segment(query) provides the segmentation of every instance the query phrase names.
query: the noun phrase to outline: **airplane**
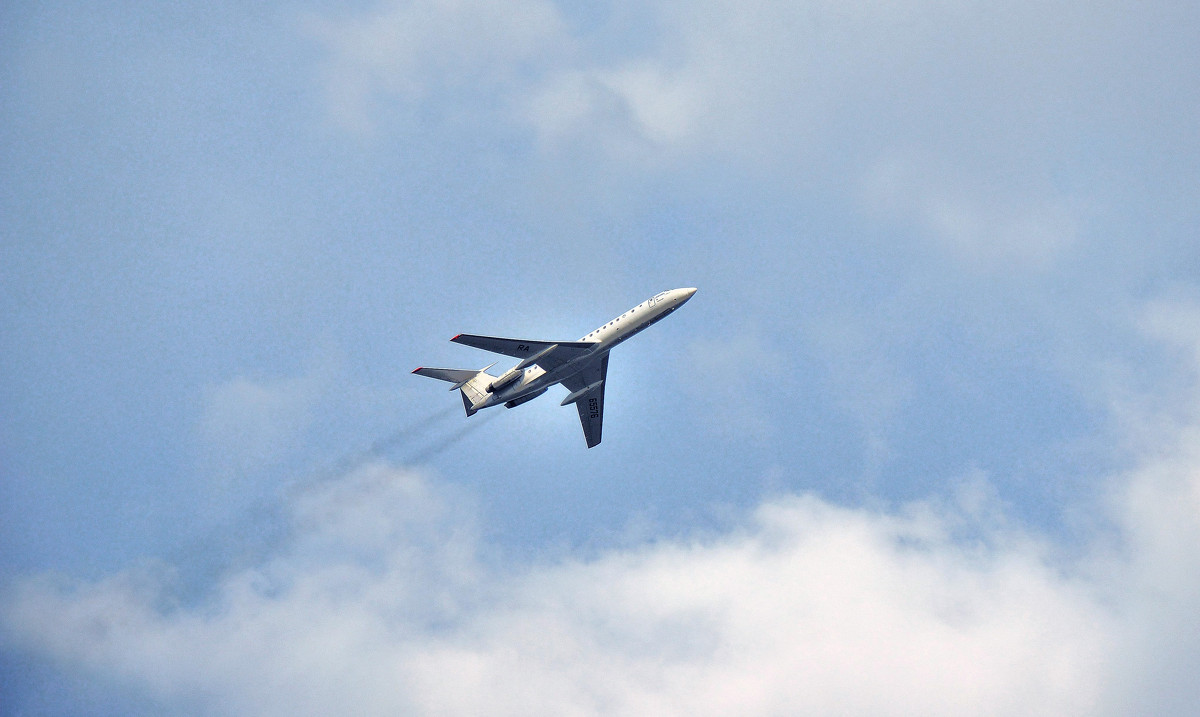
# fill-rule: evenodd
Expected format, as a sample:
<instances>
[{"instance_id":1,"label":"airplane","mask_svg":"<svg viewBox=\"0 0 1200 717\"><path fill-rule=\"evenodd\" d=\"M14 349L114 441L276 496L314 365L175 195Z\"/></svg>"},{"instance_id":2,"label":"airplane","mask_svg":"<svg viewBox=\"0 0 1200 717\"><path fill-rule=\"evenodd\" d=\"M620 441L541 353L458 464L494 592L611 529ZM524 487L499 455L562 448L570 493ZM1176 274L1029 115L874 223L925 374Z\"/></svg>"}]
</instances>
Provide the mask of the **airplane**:
<instances>
[{"instance_id":1,"label":"airplane","mask_svg":"<svg viewBox=\"0 0 1200 717\"><path fill-rule=\"evenodd\" d=\"M495 363L480 370L417 367L412 373L453 383L450 390L459 389L468 418L484 408L501 404L510 409L537 398L555 384L562 384L570 392L560 405L576 404L588 449L601 442L605 383L610 349L669 315L691 298L697 288L679 288L660 292L574 342L517 339L465 334L456 335L451 341L487 351L522 359L518 364L498 376L486 373Z\"/></svg>"}]
</instances>

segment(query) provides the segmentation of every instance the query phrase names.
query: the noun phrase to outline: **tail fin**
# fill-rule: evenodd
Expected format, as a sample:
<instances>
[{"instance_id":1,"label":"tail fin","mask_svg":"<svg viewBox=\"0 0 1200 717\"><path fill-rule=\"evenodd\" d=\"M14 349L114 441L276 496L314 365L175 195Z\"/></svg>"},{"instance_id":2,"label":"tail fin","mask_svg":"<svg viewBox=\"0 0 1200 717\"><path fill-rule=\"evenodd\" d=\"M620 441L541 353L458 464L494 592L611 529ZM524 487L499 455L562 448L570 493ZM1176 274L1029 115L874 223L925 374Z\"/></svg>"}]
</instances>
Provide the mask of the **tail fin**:
<instances>
[{"instance_id":1,"label":"tail fin","mask_svg":"<svg viewBox=\"0 0 1200 717\"><path fill-rule=\"evenodd\" d=\"M485 388L498 378L487 373L488 366L481 370L434 368L428 368L422 367L414 370L413 373L453 383L451 390L459 389L467 416L471 416L479 410L478 406L486 401L489 395Z\"/></svg>"},{"instance_id":2,"label":"tail fin","mask_svg":"<svg viewBox=\"0 0 1200 717\"><path fill-rule=\"evenodd\" d=\"M498 378L484 371L480 371L471 379L460 387L460 393L463 401L467 416L473 415L481 405L490 397L485 388Z\"/></svg>"}]
</instances>

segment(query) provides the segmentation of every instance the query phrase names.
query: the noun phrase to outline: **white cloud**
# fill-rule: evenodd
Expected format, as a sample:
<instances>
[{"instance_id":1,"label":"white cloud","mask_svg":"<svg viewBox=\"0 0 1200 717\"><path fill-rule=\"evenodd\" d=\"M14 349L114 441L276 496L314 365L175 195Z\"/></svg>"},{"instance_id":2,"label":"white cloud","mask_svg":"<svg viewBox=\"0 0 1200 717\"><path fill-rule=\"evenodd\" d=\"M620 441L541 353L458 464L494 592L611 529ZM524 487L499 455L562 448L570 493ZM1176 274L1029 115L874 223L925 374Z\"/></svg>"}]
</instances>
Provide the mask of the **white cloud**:
<instances>
[{"instance_id":1,"label":"white cloud","mask_svg":"<svg viewBox=\"0 0 1200 717\"><path fill-rule=\"evenodd\" d=\"M941 517L926 509L895 517L835 508L812 498L794 497L763 505L746 527L710 541L670 542L503 574L485 570L474 557L471 525L422 479L406 472L375 465L304 497L296 507L297 534L293 545L259 565L224 577L209 605L172 607L167 580L138 570L99 583L56 586L44 580L27 581L4 607L9 633L56 658L138 684L161 700L188 710L238 714L325 714L350 704L357 713L522 714L534 713L619 714L770 714L834 710L851 714L1092 713L1106 650L1106 616L1079 581L1062 577L1043 560L1036 543L1015 541L994 552L956 544Z\"/></svg>"}]
</instances>

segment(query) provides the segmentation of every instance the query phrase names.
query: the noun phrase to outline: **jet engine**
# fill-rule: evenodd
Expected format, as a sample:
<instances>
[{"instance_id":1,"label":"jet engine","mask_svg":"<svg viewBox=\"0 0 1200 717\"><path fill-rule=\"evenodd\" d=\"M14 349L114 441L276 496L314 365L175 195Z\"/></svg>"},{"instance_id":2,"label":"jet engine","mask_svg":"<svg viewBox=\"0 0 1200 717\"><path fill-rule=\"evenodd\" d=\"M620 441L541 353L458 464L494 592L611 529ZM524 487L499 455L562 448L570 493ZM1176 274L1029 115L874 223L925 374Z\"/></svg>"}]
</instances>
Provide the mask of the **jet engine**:
<instances>
[{"instance_id":1,"label":"jet engine","mask_svg":"<svg viewBox=\"0 0 1200 717\"><path fill-rule=\"evenodd\" d=\"M510 371L500 377L489 385L487 389L487 393L495 393L500 391L515 383L524 375L524 371Z\"/></svg>"}]
</instances>

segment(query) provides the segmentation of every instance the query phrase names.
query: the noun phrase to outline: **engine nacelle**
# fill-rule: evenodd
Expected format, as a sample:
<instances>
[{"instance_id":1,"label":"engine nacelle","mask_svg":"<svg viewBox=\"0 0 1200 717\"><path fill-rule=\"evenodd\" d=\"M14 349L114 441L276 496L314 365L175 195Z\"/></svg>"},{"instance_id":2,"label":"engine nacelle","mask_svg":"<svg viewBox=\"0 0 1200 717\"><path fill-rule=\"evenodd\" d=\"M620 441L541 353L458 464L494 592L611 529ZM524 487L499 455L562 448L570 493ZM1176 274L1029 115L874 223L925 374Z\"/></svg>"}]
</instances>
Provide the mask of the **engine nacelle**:
<instances>
[{"instance_id":1,"label":"engine nacelle","mask_svg":"<svg viewBox=\"0 0 1200 717\"><path fill-rule=\"evenodd\" d=\"M524 371L513 370L501 376L486 389L488 393L495 393L501 391L515 383L523 377Z\"/></svg>"}]
</instances>

